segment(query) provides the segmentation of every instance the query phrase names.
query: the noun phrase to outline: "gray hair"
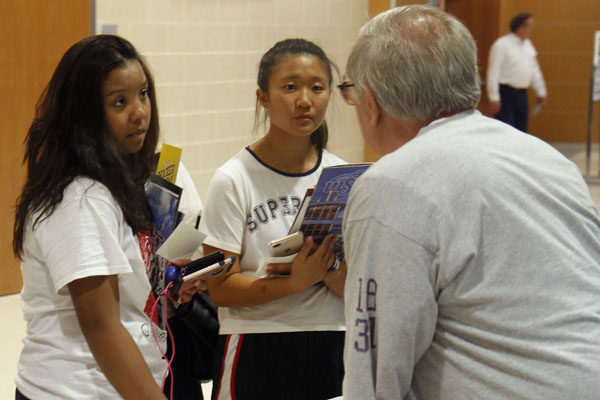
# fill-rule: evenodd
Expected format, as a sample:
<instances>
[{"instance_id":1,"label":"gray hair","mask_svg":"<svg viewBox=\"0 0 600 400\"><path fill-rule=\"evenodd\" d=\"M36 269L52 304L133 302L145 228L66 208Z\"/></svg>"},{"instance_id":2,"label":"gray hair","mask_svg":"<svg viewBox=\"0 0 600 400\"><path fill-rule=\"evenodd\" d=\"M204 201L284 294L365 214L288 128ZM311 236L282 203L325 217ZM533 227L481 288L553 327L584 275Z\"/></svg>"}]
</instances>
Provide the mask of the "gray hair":
<instances>
[{"instance_id":1,"label":"gray hair","mask_svg":"<svg viewBox=\"0 0 600 400\"><path fill-rule=\"evenodd\" d=\"M361 30L361 36L351 52L346 68L348 76L358 88L369 88L382 108L395 117L411 120L428 121L444 113L455 112L473 108L477 105L481 91L477 63L477 49L474 40L466 27L454 17L434 7L411 5L391 9L374 17Z\"/></svg>"}]
</instances>

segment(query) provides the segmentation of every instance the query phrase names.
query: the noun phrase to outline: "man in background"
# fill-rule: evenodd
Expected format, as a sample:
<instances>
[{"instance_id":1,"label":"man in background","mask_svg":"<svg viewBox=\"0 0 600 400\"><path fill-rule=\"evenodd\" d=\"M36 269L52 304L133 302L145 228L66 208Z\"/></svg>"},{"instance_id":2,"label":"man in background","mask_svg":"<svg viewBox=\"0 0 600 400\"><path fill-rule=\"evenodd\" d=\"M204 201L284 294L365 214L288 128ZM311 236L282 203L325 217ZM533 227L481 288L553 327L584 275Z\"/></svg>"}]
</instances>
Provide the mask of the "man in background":
<instances>
[{"instance_id":1,"label":"man in background","mask_svg":"<svg viewBox=\"0 0 600 400\"><path fill-rule=\"evenodd\" d=\"M529 109L527 88L532 85L538 96L536 109L544 105L546 101L547 92L542 73L537 60L537 52L529 39L534 27L534 21L532 15L528 13L519 13L511 20L510 27L511 32L497 39L491 47L488 61L487 80L487 91L491 109L496 118L527 133Z\"/></svg>"},{"instance_id":2,"label":"man in background","mask_svg":"<svg viewBox=\"0 0 600 400\"><path fill-rule=\"evenodd\" d=\"M346 324L344 399L596 399L600 390L600 219L578 168L548 144L474 110L480 95L476 46L467 29L455 18L436 8L414 5L391 9L365 24L348 60L347 73L350 80L340 86L347 102L355 106L365 142L383 156L354 183L345 213L343 231L348 269L345 291Z\"/></svg>"}]
</instances>

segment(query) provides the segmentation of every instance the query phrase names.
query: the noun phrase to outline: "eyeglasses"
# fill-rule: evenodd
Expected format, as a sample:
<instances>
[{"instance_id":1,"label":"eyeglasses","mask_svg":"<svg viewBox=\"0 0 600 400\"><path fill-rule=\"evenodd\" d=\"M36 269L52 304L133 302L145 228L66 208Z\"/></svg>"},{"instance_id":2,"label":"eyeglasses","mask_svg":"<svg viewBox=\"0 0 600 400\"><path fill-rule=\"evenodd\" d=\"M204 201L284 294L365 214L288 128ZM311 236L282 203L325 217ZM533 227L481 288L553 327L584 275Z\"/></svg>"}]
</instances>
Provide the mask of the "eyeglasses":
<instances>
[{"instance_id":1,"label":"eyeglasses","mask_svg":"<svg viewBox=\"0 0 600 400\"><path fill-rule=\"evenodd\" d=\"M352 106L355 106L359 104L357 97L357 90L354 88L357 86L349 81L345 81L338 85L342 96L346 103Z\"/></svg>"}]
</instances>

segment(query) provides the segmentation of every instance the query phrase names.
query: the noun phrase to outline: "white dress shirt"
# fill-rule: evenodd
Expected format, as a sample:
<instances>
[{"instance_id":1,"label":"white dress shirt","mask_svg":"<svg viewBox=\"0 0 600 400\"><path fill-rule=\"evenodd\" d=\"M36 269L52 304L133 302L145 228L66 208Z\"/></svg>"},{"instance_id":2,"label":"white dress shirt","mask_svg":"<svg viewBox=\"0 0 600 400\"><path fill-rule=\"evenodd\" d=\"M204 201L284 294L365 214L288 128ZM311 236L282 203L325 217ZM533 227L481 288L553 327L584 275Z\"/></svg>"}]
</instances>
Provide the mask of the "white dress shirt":
<instances>
[{"instance_id":1,"label":"white dress shirt","mask_svg":"<svg viewBox=\"0 0 600 400\"><path fill-rule=\"evenodd\" d=\"M497 39L491 47L488 63L487 80L487 87L488 97L490 101L500 101L499 88L500 83L519 89L525 89L532 85L539 97L546 97L547 93L544 79L536 57L537 53L533 45L529 39L521 39L515 34L511 32Z\"/></svg>"}]
</instances>

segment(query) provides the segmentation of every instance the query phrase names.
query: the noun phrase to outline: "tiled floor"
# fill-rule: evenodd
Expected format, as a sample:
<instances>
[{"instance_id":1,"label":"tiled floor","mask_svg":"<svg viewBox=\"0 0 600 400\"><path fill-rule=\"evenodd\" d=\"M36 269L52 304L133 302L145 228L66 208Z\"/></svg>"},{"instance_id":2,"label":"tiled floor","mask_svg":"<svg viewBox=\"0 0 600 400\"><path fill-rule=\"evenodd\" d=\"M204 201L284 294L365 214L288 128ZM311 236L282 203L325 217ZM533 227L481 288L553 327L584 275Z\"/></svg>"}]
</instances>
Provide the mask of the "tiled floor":
<instances>
[{"instance_id":1,"label":"tiled floor","mask_svg":"<svg viewBox=\"0 0 600 400\"><path fill-rule=\"evenodd\" d=\"M0 296L0 321L2 321L2 330L3 334L0 341L0 353L3 357L0 361L0 399L13 399L15 388L13 379L16 372L16 366L18 358L22 345L22 341L25 331L25 324L23 320L18 295L9 295L7 296ZM585 149L578 145L558 145L557 143L556 147L579 166L584 174L586 165ZM588 179L588 185L593 199L597 207L600 209L600 179ZM590 165L590 175L598 177L600 168L599 160L597 155L598 151L592 151L592 155ZM212 385L209 383L203 386L206 400L210 398L210 392Z\"/></svg>"}]
</instances>

